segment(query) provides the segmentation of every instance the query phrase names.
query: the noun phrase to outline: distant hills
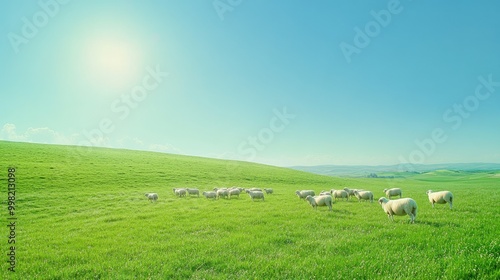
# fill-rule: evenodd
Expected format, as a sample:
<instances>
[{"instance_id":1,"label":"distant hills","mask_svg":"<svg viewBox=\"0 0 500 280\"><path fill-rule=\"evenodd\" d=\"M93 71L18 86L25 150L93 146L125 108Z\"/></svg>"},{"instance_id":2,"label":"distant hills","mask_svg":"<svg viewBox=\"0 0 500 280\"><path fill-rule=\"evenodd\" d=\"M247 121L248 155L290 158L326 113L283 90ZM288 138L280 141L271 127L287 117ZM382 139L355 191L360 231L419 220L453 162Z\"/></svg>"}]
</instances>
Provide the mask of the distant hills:
<instances>
[{"instance_id":1,"label":"distant hills","mask_svg":"<svg viewBox=\"0 0 500 280\"><path fill-rule=\"evenodd\" d=\"M402 177L406 173L423 173L432 172L438 170L464 171L475 172L500 171L500 164L496 163L452 163L448 164L410 164L388 165L371 166L365 165L354 166L348 165L330 165L308 166L294 166L289 168L293 169L323 175L343 177L370 177L375 178Z\"/></svg>"}]
</instances>

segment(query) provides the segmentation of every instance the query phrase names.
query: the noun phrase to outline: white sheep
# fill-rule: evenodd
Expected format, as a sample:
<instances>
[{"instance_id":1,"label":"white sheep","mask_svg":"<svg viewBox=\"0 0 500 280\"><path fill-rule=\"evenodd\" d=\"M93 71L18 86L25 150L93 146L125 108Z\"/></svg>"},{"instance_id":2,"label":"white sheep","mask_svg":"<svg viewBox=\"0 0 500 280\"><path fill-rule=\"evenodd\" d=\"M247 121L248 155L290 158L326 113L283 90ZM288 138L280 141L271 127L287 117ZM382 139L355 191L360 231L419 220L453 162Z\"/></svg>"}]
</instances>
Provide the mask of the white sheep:
<instances>
[{"instance_id":1,"label":"white sheep","mask_svg":"<svg viewBox=\"0 0 500 280\"><path fill-rule=\"evenodd\" d=\"M158 198L158 194L156 193L145 193L145 195L148 199L150 202L154 202L152 201L156 202Z\"/></svg>"},{"instance_id":2,"label":"white sheep","mask_svg":"<svg viewBox=\"0 0 500 280\"><path fill-rule=\"evenodd\" d=\"M435 203L442 204L449 203L450 210L451 208L452 210L453 198L453 194L449 191L444 191L434 192L431 190L429 190L425 193L427 193L430 203L431 202L433 209Z\"/></svg>"},{"instance_id":3,"label":"white sheep","mask_svg":"<svg viewBox=\"0 0 500 280\"><path fill-rule=\"evenodd\" d=\"M237 196L239 198L240 193L241 193L239 189L237 188L233 188L235 189L229 189L228 192L228 197L230 200L231 196Z\"/></svg>"},{"instance_id":4,"label":"white sheep","mask_svg":"<svg viewBox=\"0 0 500 280\"><path fill-rule=\"evenodd\" d=\"M247 190L246 192L248 193L252 200L253 202L254 200L255 199L262 199L263 202L264 200L264 193L261 191L253 191Z\"/></svg>"},{"instance_id":5,"label":"white sheep","mask_svg":"<svg viewBox=\"0 0 500 280\"><path fill-rule=\"evenodd\" d=\"M260 188L251 188L246 190L251 191L258 191L262 192L262 189Z\"/></svg>"},{"instance_id":6,"label":"white sheep","mask_svg":"<svg viewBox=\"0 0 500 280\"><path fill-rule=\"evenodd\" d=\"M328 195L318 196L313 196L309 195L305 198L313 208L317 210L317 207L320 206L328 206L330 212L331 210L332 212L332 206L333 202L332 197Z\"/></svg>"},{"instance_id":7,"label":"white sheep","mask_svg":"<svg viewBox=\"0 0 500 280\"><path fill-rule=\"evenodd\" d=\"M180 197L186 196L187 190L183 188L179 188L181 189L176 189L175 191L175 195L179 196Z\"/></svg>"},{"instance_id":8,"label":"white sheep","mask_svg":"<svg viewBox=\"0 0 500 280\"><path fill-rule=\"evenodd\" d=\"M349 195L350 196L355 196L354 194L354 190L356 189L350 189L346 187L344 189Z\"/></svg>"},{"instance_id":9,"label":"white sheep","mask_svg":"<svg viewBox=\"0 0 500 280\"><path fill-rule=\"evenodd\" d=\"M207 199L211 198L215 198L213 199L217 198L217 193L213 191L208 191L203 192L203 194Z\"/></svg>"},{"instance_id":10,"label":"white sheep","mask_svg":"<svg viewBox=\"0 0 500 280\"><path fill-rule=\"evenodd\" d=\"M383 191L390 200L392 196L398 196L398 194L401 199L402 195L402 190L399 188L393 188L389 189L384 189Z\"/></svg>"},{"instance_id":11,"label":"white sheep","mask_svg":"<svg viewBox=\"0 0 500 280\"><path fill-rule=\"evenodd\" d=\"M175 193L177 196L177 191L182 190L188 190L185 188L173 188L174 195Z\"/></svg>"},{"instance_id":12,"label":"white sheep","mask_svg":"<svg viewBox=\"0 0 500 280\"><path fill-rule=\"evenodd\" d=\"M360 203L362 199L363 200L370 200L370 202L373 202L373 193L370 191L363 191L355 190L354 193Z\"/></svg>"},{"instance_id":13,"label":"white sheep","mask_svg":"<svg viewBox=\"0 0 500 280\"><path fill-rule=\"evenodd\" d=\"M271 188L266 188L263 190L267 193L265 194L273 194L273 189Z\"/></svg>"},{"instance_id":14,"label":"white sheep","mask_svg":"<svg viewBox=\"0 0 500 280\"><path fill-rule=\"evenodd\" d=\"M382 196L378 201L384 211L388 216L390 220L394 221L394 215L401 216L408 215L410 218L410 223L414 223L417 215L417 203L413 199L409 198L402 198L394 200L390 200Z\"/></svg>"},{"instance_id":15,"label":"white sheep","mask_svg":"<svg viewBox=\"0 0 500 280\"><path fill-rule=\"evenodd\" d=\"M327 195L331 196L332 195L331 192L327 191L321 191L319 195L321 196L322 195Z\"/></svg>"},{"instance_id":16,"label":"white sheep","mask_svg":"<svg viewBox=\"0 0 500 280\"><path fill-rule=\"evenodd\" d=\"M304 190L300 191L298 190L297 189L296 194L299 198L300 199L305 199L308 195L315 196L315 192L312 190Z\"/></svg>"},{"instance_id":17,"label":"white sheep","mask_svg":"<svg viewBox=\"0 0 500 280\"><path fill-rule=\"evenodd\" d=\"M230 188L227 190L232 190L236 189L240 191L240 193L244 192L244 188L234 186Z\"/></svg>"},{"instance_id":18,"label":"white sheep","mask_svg":"<svg viewBox=\"0 0 500 280\"><path fill-rule=\"evenodd\" d=\"M188 188L186 189L187 193L187 194L192 195L197 195L199 198L199 190L195 188Z\"/></svg>"},{"instance_id":19,"label":"white sheep","mask_svg":"<svg viewBox=\"0 0 500 280\"><path fill-rule=\"evenodd\" d=\"M347 202L349 198L349 193L347 191L343 190L333 190L333 188L330 192L334 199L337 200L337 198L340 198L341 200L345 198Z\"/></svg>"},{"instance_id":20,"label":"white sheep","mask_svg":"<svg viewBox=\"0 0 500 280\"><path fill-rule=\"evenodd\" d=\"M228 196L228 190L226 189L219 189L216 191L217 197L218 200L220 197L227 198Z\"/></svg>"},{"instance_id":21,"label":"white sheep","mask_svg":"<svg viewBox=\"0 0 500 280\"><path fill-rule=\"evenodd\" d=\"M350 189L346 187L344 189L347 193L348 191L349 196L354 196L355 198L355 196L354 192L357 191L366 191L363 189Z\"/></svg>"}]
</instances>

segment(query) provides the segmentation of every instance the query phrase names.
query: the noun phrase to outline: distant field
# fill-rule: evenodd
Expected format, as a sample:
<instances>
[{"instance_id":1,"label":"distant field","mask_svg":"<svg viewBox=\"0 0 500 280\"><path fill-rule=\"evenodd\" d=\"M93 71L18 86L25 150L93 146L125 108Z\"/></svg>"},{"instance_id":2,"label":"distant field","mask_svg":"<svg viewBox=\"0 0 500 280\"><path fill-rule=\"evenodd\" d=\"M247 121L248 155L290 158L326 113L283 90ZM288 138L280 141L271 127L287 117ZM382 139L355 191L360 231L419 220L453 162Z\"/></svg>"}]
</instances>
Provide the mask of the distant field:
<instances>
[{"instance_id":1,"label":"distant field","mask_svg":"<svg viewBox=\"0 0 500 280\"><path fill-rule=\"evenodd\" d=\"M0 211L3 223L0 243L2 252L0 279L500 279L500 181L499 172L456 172L441 170L395 179L347 179L316 175L299 171L262 165L155 153L106 149L93 149L83 152L74 147L5 142L0 142L1 201L5 204ZM304 201L298 199L293 192L299 189L327 190L347 187L368 189L374 192L376 200L383 195L383 188L402 187L404 196L414 198L419 206L416 224L408 224L408 217L395 217L395 222L390 222L377 203L335 202L332 213L323 207L315 211ZM273 188L275 193L266 197L264 202L253 201L244 193L240 198L214 201L196 197L178 198L171 192L174 187L196 187L203 191L229 186ZM16 167L16 272L8 272L8 240L7 179L9 167ZM456 197L453 211L446 205L437 205L433 210L425 193L427 189L452 191ZM157 203L150 203L144 196L144 192L157 192L160 197Z\"/></svg>"},{"instance_id":2,"label":"distant field","mask_svg":"<svg viewBox=\"0 0 500 280\"><path fill-rule=\"evenodd\" d=\"M331 165L309 166L300 166L290 167L293 169L323 175L342 177L375 177L370 175L376 174L379 177L387 177L404 178L411 177L416 174L428 173L438 170L446 172L482 172L486 173L493 172L498 172L500 169L500 164L496 163L454 163L432 164L402 164L390 165L367 166L359 165L355 166L351 165Z\"/></svg>"}]
</instances>

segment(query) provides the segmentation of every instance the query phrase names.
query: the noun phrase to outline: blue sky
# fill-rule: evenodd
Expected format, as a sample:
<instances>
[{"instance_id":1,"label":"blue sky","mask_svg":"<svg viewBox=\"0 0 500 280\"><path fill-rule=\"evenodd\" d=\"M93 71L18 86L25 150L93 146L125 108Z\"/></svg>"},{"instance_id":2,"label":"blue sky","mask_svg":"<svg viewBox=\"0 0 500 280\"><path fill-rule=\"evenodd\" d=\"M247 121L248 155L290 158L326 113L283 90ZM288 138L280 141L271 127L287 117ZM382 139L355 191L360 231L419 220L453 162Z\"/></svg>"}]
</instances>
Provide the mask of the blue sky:
<instances>
[{"instance_id":1,"label":"blue sky","mask_svg":"<svg viewBox=\"0 0 500 280\"><path fill-rule=\"evenodd\" d=\"M500 28L500 3L496 1L460 1L437 3L433 1L237 1L74 1L41 0L37 1L1 1L0 6L0 62L0 138L4 140L135 149L258 162L275 165L364 164L370 165L403 163L500 162Z\"/></svg>"}]
</instances>

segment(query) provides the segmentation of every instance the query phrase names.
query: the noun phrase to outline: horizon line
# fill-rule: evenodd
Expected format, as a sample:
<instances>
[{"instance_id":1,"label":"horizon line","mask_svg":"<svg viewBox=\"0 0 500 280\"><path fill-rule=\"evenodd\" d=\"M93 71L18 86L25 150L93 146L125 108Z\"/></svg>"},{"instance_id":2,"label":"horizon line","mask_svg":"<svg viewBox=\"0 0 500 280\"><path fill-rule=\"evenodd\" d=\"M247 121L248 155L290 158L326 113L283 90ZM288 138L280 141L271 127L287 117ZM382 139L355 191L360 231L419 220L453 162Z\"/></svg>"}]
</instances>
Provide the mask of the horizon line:
<instances>
[{"instance_id":1,"label":"horizon line","mask_svg":"<svg viewBox=\"0 0 500 280\"><path fill-rule=\"evenodd\" d=\"M199 155L175 153L171 152L163 151L158 151L120 147L91 146L78 145L72 144L49 143L45 143L22 141L14 141L10 140L0 139L1 142L20 143L30 144L47 145L59 146L66 147L80 147L91 148L106 149L123 150L145 152L158 153L163 154L184 156L189 157L195 157L218 160L227 161L245 162L250 163L266 165L278 167L288 168L313 167L340 167L338 166L347 167L385 167L406 166L404 165L413 166L421 166L444 165L478 164L483 164L500 165L500 162L453 162L431 163L417 163L413 164L408 162L404 163L382 164L337 164L333 163L329 164L305 165L275 165L267 163L255 161L249 161L237 159L219 158Z\"/></svg>"}]
</instances>

